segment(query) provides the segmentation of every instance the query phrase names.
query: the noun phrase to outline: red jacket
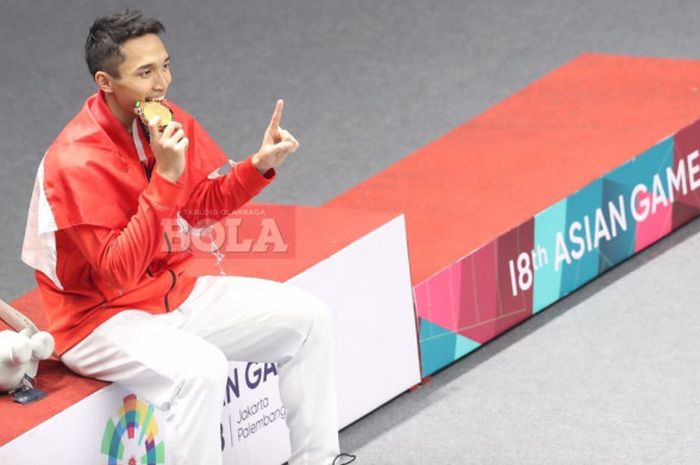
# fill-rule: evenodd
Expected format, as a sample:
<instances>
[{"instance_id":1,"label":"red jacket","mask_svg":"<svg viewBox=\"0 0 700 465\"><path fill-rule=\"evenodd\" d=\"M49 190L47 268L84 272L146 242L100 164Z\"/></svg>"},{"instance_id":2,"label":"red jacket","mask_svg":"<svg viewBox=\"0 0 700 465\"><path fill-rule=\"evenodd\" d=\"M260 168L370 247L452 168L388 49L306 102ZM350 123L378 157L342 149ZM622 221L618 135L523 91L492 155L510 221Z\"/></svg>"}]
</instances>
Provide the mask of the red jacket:
<instances>
[{"instance_id":1,"label":"red jacket","mask_svg":"<svg viewBox=\"0 0 700 465\"><path fill-rule=\"evenodd\" d=\"M181 123L189 139L185 172L175 184L157 174L152 153L139 124L133 125L138 137L133 137L110 111L101 92L89 97L82 109L57 137L46 153L39 167L29 210L22 255L23 261L34 268L50 330L56 340L57 353L62 354L87 336L92 330L118 312L128 309L141 309L154 314L166 312L179 306L193 289L195 278L182 274L193 255L188 251L172 251L167 225L178 219L185 228L204 219L204 212L218 212L205 218L217 219L245 204L274 178L273 169L263 177L253 166L250 158L233 166L230 172L221 177L214 173L228 161L223 151L192 116L170 102L176 121Z\"/></svg>"}]
</instances>

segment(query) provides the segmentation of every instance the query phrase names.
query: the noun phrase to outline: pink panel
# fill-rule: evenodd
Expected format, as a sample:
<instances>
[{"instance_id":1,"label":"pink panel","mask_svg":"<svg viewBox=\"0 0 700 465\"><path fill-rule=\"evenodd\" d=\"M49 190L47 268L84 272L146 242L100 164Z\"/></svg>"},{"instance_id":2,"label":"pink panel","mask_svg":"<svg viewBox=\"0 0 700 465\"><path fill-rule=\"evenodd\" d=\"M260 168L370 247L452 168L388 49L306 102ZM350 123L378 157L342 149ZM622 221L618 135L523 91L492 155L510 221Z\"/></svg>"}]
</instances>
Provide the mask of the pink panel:
<instances>
[{"instance_id":1,"label":"pink panel","mask_svg":"<svg viewBox=\"0 0 700 465\"><path fill-rule=\"evenodd\" d=\"M638 252L671 232L673 220L673 207L670 203L668 206L659 205L654 213L650 213L644 221L637 223L636 227L635 248L635 252ZM641 212L644 211L641 205L642 202L648 202L651 206L652 196L650 193L641 193L637 198L637 211Z\"/></svg>"}]
</instances>

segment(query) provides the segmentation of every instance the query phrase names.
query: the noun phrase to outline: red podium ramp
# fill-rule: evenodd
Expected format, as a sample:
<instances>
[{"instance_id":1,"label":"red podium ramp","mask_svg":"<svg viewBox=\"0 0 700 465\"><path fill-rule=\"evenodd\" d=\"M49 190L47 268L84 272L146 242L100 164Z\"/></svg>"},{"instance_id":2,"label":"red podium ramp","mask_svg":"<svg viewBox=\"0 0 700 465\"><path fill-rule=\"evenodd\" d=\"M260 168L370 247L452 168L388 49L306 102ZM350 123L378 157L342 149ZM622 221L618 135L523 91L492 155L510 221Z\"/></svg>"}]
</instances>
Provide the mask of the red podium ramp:
<instances>
[{"instance_id":1,"label":"red podium ramp","mask_svg":"<svg viewBox=\"0 0 700 465\"><path fill-rule=\"evenodd\" d=\"M700 115L700 62L591 54L584 54L376 175L325 204L329 207L380 209L404 212L406 219L412 282L420 329L422 372L424 377L449 364L542 309L653 242L698 214L699 129L693 124Z\"/></svg>"}]
</instances>

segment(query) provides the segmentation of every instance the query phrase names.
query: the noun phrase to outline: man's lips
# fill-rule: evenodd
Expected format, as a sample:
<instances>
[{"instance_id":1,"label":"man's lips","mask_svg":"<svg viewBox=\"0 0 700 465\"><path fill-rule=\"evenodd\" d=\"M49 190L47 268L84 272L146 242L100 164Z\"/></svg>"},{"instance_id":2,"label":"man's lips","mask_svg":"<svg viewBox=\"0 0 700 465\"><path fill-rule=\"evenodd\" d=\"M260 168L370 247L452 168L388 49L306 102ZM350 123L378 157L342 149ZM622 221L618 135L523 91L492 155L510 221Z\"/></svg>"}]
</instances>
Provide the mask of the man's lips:
<instances>
[{"instance_id":1,"label":"man's lips","mask_svg":"<svg viewBox=\"0 0 700 465\"><path fill-rule=\"evenodd\" d=\"M163 96L159 96L147 97L146 96L145 101L156 101L161 102L165 99L165 95L161 95Z\"/></svg>"}]
</instances>

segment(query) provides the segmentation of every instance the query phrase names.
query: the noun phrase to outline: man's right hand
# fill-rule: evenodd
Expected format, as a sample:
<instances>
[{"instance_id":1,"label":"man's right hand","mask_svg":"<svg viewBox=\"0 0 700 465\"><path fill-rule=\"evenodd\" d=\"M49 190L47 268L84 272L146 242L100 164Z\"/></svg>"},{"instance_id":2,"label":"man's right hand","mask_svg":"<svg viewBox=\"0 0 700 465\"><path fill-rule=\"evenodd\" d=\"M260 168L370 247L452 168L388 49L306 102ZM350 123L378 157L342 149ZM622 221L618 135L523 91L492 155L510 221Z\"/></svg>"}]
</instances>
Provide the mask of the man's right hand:
<instances>
[{"instance_id":1,"label":"man's right hand","mask_svg":"<svg viewBox=\"0 0 700 465\"><path fill-rule=\"evenodd\" d=\"M155 117L149 123L149 131L151 139L150 144L152 150L156 161L155 169L161 176L173 182L177 181L184 171L185 167L187 150L189 142L180 123L176 122L172 122L167 125L162 133L159 131L159 118Z\"/></svg>"}]
</instances>

